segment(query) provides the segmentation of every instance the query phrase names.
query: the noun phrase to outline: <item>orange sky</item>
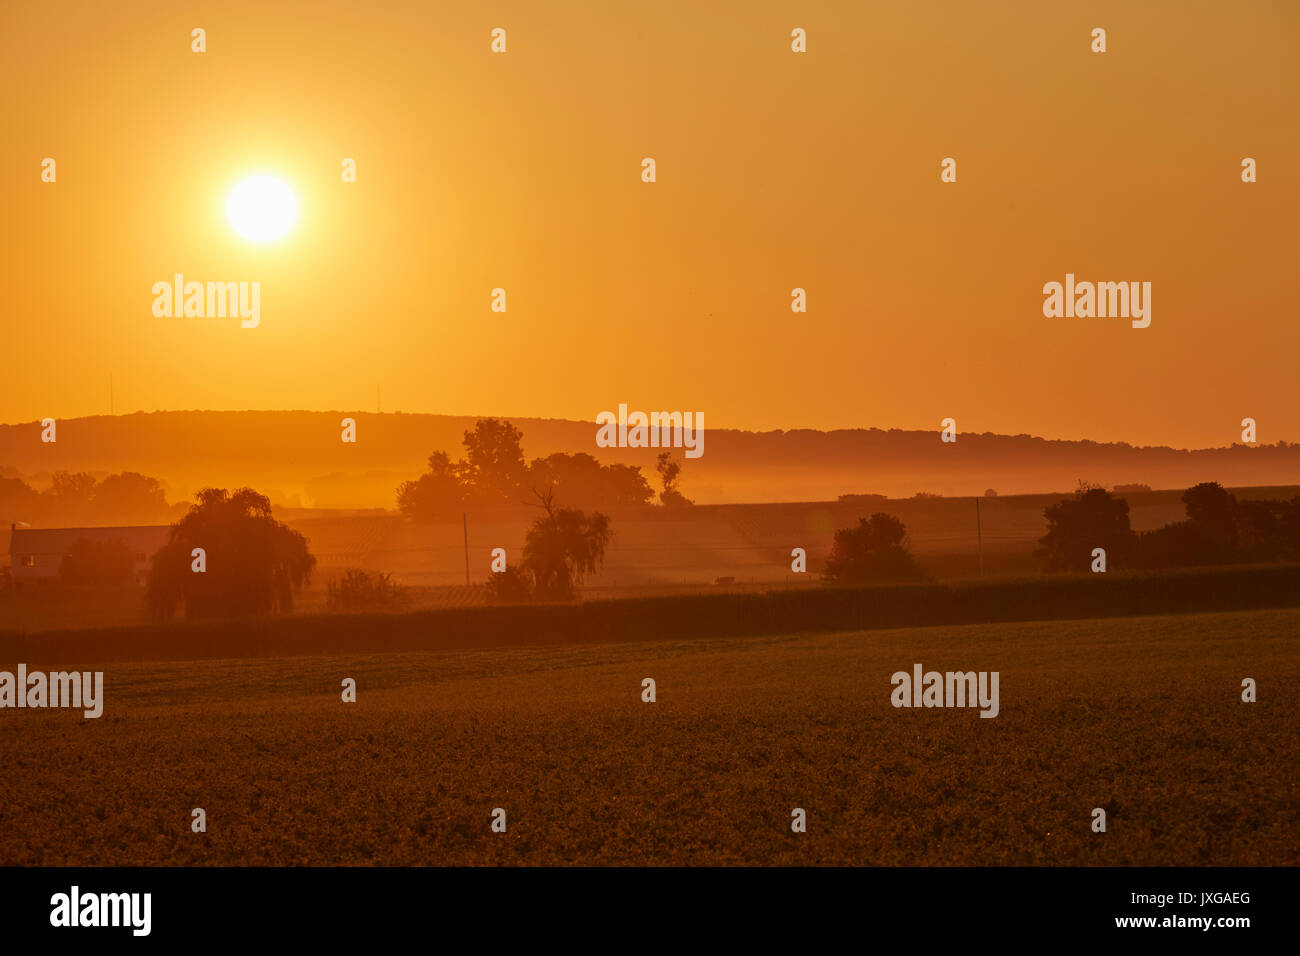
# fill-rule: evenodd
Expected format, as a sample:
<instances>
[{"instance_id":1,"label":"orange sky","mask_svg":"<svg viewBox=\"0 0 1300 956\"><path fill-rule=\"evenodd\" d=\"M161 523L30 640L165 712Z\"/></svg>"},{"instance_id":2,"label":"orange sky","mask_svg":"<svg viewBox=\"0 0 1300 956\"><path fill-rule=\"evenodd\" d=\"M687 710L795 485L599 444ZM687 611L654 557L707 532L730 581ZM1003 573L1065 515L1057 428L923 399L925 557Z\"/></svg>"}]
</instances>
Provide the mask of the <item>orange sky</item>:
<instances>
[{"instance_id":1,"label":"orange sky","mask_svg":"<svg viewBox=\"0 0 1300 956\"><path fill-rule=\"evenodd\" d=\"M709 427L934 427L949 415L965 430L1198 446L1238 441L1243 416L1258 419L1260 441L1299 440L1300 269L1300 3L712 3L222 3L9 3L0 8L0 81L6 94L0 176L3 382L0 422L105 413L111 371L118 411L196 408L373 409L379 383L385 410L586 418L616 406L702 411ZM1140 331L1121 320L1044 318L1042 285L1069 272L1081 279L1151 281L1154 320ZM151 285L179 271L189 279L261 282L261 322L153 317ZM252 172L276 173L298 193L299 222L286 239L262 247L236 237L223 214L229 188ZM958 183L939 183L942 157L958 159ZM790 290L808 289L809 313L791 314ZM508 53L489 52L490 29L507 28ZM807 29L809 53L790 53L790 29ZM1259 183L1239 181L1243 156L1259 161ZM1109 52L1090 53L1089 32L1105 26ZM658 160L658 183L639 181L643 156ZM489 311L491 288L507 289L509 312ZM192 27L207 29L208 53L190 53ZM357 158L358 183L340 182L342 158ZM44 156L58 160L58 183L39 181Z\"/></svg>"}]
</instances>

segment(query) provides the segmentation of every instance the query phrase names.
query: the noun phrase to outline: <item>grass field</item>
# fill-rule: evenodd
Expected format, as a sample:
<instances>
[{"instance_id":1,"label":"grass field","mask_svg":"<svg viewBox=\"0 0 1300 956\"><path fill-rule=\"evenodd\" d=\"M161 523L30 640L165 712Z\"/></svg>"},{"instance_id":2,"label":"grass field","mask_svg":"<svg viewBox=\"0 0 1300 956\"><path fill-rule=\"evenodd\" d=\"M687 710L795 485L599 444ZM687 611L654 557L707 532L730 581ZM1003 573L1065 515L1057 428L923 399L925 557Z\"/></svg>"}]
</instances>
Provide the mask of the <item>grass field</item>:
<instances>
[{"instance_id":1,"label":"grass field","mask_svg":"<svg viewBox=\"0 0 1300 956\"><path fill-rule=\"evenodd\" d=\"M0 864L1078 864L1299 864L1300 792L1294 759L1300 742L1300 609L1233 613L882 630L862 632L448 652L106 665L105 716L93 721L69 711L0 710ZM927 669L999 670L1002 713L990 721L969 710L891 708L889 675L919 662ZM1108 810L1108 833L1090 832L1092 808ZM208 811L208 833L189 831L193 807ZM340 702L342 678L357 679L358 703ZM808 833L789 831L793 807L807 810ZM1241 679L1259 683L1258 703L1240 702ZM507 810L507 833L490 832L492 808ZM658 702L640 701L644 677L657 680Z\"/></svg>"}]
</instances>

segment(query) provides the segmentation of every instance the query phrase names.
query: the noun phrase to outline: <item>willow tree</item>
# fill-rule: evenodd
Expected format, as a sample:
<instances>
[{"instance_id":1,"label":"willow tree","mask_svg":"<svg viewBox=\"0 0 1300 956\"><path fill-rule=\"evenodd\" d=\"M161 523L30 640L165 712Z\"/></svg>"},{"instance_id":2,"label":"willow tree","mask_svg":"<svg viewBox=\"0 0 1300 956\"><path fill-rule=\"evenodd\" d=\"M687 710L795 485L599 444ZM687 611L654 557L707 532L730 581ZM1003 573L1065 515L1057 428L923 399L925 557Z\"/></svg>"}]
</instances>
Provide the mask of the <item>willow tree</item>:
<instances>
[{"instance_id":1,"label":"willow tree","mask_svg":"<svg viewBox=\"0 0 1300 956\"><path fill-rule=\"evenodd\" d=\"M269 499L247 487L233 492L211 487L198 492L196 505L171 528L169 541L153 557L147 595L155 616L171 617L180 604L188 618L266 614L293 610L293 592L308 583L317 560L308 552L306 538L273 518Z\"/></svg>"},{"instance_id":2,"label":"willow tree","mask_svg":"<svg viewBox=\"0 0 1300 956\"><path fill-rule=\"evenodd\" d=\"M572 598L575 586L581 584L586 574L597 572L603 564L606 548L612 535L609 517L598 511L588 515L581 510L554 507L552 491L544 495L536 493L546 514L537 519L527 534L523 551L522 569L530 580L536 597L548 600L566 600Z\"/></svg>"}]
</instances>

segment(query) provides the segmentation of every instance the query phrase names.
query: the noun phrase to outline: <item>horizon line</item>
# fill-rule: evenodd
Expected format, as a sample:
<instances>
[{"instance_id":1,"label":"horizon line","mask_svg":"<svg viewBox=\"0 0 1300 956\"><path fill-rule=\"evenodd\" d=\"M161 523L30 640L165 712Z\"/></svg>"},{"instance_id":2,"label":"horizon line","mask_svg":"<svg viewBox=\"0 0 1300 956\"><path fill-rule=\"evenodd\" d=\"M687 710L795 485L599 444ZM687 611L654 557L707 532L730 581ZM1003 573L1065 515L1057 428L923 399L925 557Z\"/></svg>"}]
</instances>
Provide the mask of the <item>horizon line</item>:
<instances>
[{"instance_id":1,"label":"horizon line","mask_svg":"<svg viewBox=\"0 0 1300 956\"><path fill-rule=\"evenodd\" d=\"M279 409L250 408L145 409L119 413L95 413L71 416L57 421L73 421L93 419L117 419L140 415L227 414L334 414L386 416L391 417L406 416L548 422L599 427L597 421L531 414L525 415L414 411L399 410L385 411L340 408L326 409L289 408ZM1124 446L1140 450L1165 450L1187 452L1228 450L1238 447L1248 448L1253 445L1241 442L1201 447L1139 444L1117 439L1049 437L1025 432L963 431L958 434L974 437L1021 438L1040 441L1076 444L1090 443L1101 446ZM755 435L796 432L814 432L826 435L838 432L869 431L927 434L931 429L870 425L830 427L802 426L774 427L762 429L707 425L707 431L721 431ZM41 418L25 421L0 423L0 428L40 427ZM1256 442L1253 446L1261 449L1291 446L1299 443L1280 438L1272 443ZM942 429L932 429L936 434Z\"/></svg>"}]
</instances>

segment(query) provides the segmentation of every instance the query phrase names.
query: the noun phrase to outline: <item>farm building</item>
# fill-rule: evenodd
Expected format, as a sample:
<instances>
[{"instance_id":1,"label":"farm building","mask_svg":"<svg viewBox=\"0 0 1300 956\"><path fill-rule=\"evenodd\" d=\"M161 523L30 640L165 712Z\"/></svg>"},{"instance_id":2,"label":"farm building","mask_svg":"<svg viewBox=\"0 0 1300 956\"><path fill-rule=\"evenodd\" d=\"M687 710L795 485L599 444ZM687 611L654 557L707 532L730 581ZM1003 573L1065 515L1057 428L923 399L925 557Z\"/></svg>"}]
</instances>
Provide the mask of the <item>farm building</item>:
<instances>
[{"instance_id":1,"label":"farm building","mask_svg":"<svg viewBox=\"0 0 1300 956\"><path fill-rule=\"evenodd\" d=\"M73 544L82 538L97 542L119 540L132 550L135 560L133 575L136 583L143 583L153 554L167 542L171 526L144 526L39 529L12 526L9 547L11 576L14 584L58 580L63 559Z\"/></svg>"}]
</instances>

